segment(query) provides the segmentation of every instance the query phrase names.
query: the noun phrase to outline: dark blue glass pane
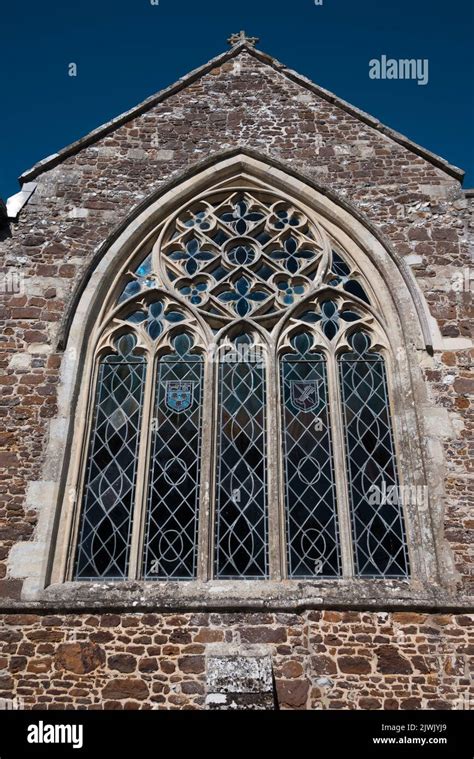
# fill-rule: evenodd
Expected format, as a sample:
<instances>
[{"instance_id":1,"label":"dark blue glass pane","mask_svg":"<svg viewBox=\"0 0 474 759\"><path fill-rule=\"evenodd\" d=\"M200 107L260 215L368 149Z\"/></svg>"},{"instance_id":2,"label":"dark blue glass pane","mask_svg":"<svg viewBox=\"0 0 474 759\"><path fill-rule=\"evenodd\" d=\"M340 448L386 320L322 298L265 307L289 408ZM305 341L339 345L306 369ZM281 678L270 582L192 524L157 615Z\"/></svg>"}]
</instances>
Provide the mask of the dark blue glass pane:
<instances>
[{"instance_id":1,"label":"dark blue glass pane","mask_svg":"<svg viewBox=\"0 0 474 759\"><path fill-rule=\"evenodd\" d=\"M339 328L339 313L336 304L331 301L326 301L321 306L321 310L322 328L324 333L328 340L332 340L338 332Z\"/></svg>"},{"instance_id":2,"label":"dark blue glass pane","mask_svg":"<svg viewBox=\"0 0 474 759\"><path fill-rule=\"evenodd\" d=\"M360 283L355 280L350 280L344 284L344 290L354 295L369 304L369 299Z\"/></svg>"},{"instance_id":3,"label":"dark blue glass pane","mask_svg":"<svg viewBox=\"0 0 474 759\"><path fill-rule=\"evenodd\" d=\"M137 294L141 291L141 286L140 282L136 280L131 280L133 281L128 282L118 299L118 303L121 303Z\"/></svg>"},{"instance_id":4,"label":"dark blue glass pane","mask_svg":"<svg viewBox=\"0 0 474 759\"><path fill-rule=\"evenodd\" d=\"M369 304L370 301L362 285L353 276L351 279L351 269L339 254L333 251L332 258L332 273L336 276L328 278L328 284L334 287L342 286L344 290L354 295Z\"/></svg>"},{"instance_id":5,"label":"dark blue glass pane","mask_svg":"<svg viewBox=\"0 0 474 759\"><path fill-rule=\"evenodd\" d=\"M135 275L136 279L130 280L127 282L117 301L119 303L125 302L125 301L141 292L145 288L152 287L154 284L153 280L149 279L152 267L152 256L150 253L138 266L135 271Z\"/></svg>"},{"instance_id":6,"label":"dark blue glass pane","mask_svg":"<svg viewBox=\"0 0 474 759\"><path fill-rule=\"evenodd\" d=\"M350 276L350 269L339 254L333 251L333 260L332 271L340 277Z\"/></svg>"}]
</instances>

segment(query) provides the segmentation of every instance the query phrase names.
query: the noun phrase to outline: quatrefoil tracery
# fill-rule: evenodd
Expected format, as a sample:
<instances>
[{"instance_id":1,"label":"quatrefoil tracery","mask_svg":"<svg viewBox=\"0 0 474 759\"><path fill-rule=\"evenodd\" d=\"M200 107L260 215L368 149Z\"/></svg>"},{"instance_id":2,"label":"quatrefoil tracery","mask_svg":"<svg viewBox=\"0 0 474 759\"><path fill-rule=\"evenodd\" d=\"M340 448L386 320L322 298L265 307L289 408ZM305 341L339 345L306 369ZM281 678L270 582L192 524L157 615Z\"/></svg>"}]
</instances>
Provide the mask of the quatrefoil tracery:
<instances>
[{"instance_id":1,"label":"quatrefoil tracery","mask_svg":"<svg viewBox=\"0 0 474 759\"><path fill-rule=\"evenodd\" d=\"M225 319L256 312L261 316L281 311L289 305L290 298L282 297L282 274L290 279L298 275L298 282L293 285L291 280L286 288L294 301L305 293L312 283L320 279L327 264L329 246L325 236L317 225L289 202L278 199L270 193L262 193L257 199L249 191L239 190L218 194L191 204L166 224L158 241L164 276L195 306L219 315ZM200 284L198 291L207 293L200 297L192 281L194 277ZM302 288L303 280L309 284Z\"/></svg>"},{"instance_id":2,"label":"quatrefoil tracery","mask_svg":"<svg viewBox=\"0 0 474 759\"><path fill-rule=\"evenodd\" d=\"M217 328L238 317L250 317L269 329L273 328L284 312L321 287L328 285L370 303L359 275L333 247L327 234L312 216L268 190L258 192L258 196L246 189L212 191L205 197L190 203L165 222L152 249L148 248L139 266L129 273L116 304L122 304L142 296L151 289L163 288L177 294L193 308L215 323Z\"/></svg>"}]
</instances>

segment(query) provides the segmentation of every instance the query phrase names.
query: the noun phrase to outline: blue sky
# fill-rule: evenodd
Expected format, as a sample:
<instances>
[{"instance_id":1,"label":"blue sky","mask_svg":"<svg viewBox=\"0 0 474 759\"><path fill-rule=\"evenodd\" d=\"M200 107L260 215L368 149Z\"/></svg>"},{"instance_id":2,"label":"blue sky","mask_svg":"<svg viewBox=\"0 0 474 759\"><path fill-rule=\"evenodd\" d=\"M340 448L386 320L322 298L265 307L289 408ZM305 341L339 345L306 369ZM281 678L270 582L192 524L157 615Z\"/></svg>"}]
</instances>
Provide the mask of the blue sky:
<instances>
[{"instance_id":1,"label":"blue sky","mask_svg":"<svg viewBox=\"0 0 474 759\"><path fill-rule=\"evenodd\" d=\"M258 47L398 131L467 171L464 187L474 186L474 116L472 43L474 28L474 5L471 0L327 0L317 6L313 0L241 0L231 3L203 0L160 0L157 6L150 0L24 0L5 3L2 9L0 57L2 76L2 108L0 124L0 197L6 198L20 189L16 178L34 163L75 140L227 49L226 37L242 28L262 39ZM369 78L369 60L382 57L429 59L429 83L423 86L409 80L374 80ZM78 77L68 77L68 64L77 63Z\"/></svg>"}]
</instances>

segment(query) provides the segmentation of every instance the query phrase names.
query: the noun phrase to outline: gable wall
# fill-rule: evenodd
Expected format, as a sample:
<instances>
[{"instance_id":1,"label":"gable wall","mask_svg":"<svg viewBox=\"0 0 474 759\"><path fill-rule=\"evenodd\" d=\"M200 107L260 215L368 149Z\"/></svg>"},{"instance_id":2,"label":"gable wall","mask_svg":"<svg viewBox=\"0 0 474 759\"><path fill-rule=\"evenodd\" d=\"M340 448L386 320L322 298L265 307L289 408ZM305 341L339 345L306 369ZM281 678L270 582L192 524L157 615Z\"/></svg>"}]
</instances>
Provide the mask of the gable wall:
<instances>
[{"instance_id":1,"label":"gable wall","mask_svg":"<svg viewBox=\"0 0 474 759\"><path fill-rule=\"evenodd\" d=\"M436 408L432 423L442 428L447 458L445 532L460 580L459 592L463 599L472 587L468 561L474 523L468 509L469 425L473 422L468 399L474 385L469 373L469 301L468 202L456 180L344 111L293 82L244 52L138 117L38 177L38 187L16 222L0 232L0 251L4 265L24 272L24 292L1 298L0 316L4 322L0 377L3 393L0 465L2 472L0 500L0 595L13 602L21 597L22 573L9 551L19 542L32 540L41 499L26 495L29 483L45 476L41 469L48 434L54 429L57 387L62 355L57 349L58 338L70 300L95 252L134 206L173 178L209 156L239 146L250 148L281 162L347 199L376 226L398 255L409 262L436 321L434 355L423 354L420 359L427 382L430 403ZM63 637L45 643L56 646ZM453 616L452 625L464 636ZM87 627L85 617L77 622Z\"/></svg>"}]
</instances>

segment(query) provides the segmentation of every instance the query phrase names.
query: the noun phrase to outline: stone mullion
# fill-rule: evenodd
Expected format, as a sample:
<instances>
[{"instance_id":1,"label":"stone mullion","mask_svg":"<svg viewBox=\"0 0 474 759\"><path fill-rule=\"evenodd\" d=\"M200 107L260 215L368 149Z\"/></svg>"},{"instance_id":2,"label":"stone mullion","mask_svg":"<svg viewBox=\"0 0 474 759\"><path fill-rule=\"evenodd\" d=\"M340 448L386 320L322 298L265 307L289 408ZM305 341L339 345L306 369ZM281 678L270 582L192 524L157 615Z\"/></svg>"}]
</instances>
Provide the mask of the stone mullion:
<instances>
[{"instance_id":1,"label":"stone mullion","mask_svg":"<svg viewBox=\"0 0 474 759\"><path fill-rule=\"evenodd\" d=\"M217 460L217 403L216 398L218 386L218 371L217 352L208 349L204 366L203 406L202 415L201 474L198 517L199 521L198 538L198 580L205 582L213 578L214 548L215 502L215 488Z\"/></svg>"},{"instance_id":2,"label":"stone mullion","mask_svg":"<svg viewBox=\"0 0 474 759\"><path fill-rule=\"evenodd\" d=\"M347 469L346 465L344 423L342 411L342 397L336 356L332 351L327 360L328 380L328 396L333 454L339 536L342 570L343 577L347 579L354 577L354 566L352 533Z\"/></svg>"},{"instance_id":3,"label":"stone mullion","mask_svg":"<svg viewBox=\"0 0 474 759\"><path fill-rule=\"evenodd\" d=\"M279 420L279 401L278 360L275 349L272 343L266 363L267 426L267 496L269 549L269 572L271 580L278 581L286 576L285 544L282 489L281 432Z\"/></svg>"},{"instance_id":4,"label":"stone mullion","mask_svg":"<svg viewBox=\"0 0 474 759\"><path fill-rule=\"evenodd\" d=\"M273 377L275 378L273 386L275 395L273 404L275 421L274 425L275 435L275 457L277 476L277 499L275 502L275 519L278 519L278 532L279 540L278 549L279 553L278 557L280 574L278 579L288 579L288 561L287 542L288 538L286 528L286 501L285 490L286 486L285 475L285 467L283 437L284 433L283 427L282 414L283 403L282 398L280 364L281 358L275 345L274 353L272 357L274 361Z\"/></svg>"},{"instance_id":5,"label":"stone mullion","mask_svg":"<svg viewBox=\"0 0 474 759\"><path fill-rule=\"evenodd\" d=\"M150 350L147 354L147 364L143 403L139 450L136 474L136 482L135 503L132 518L132 532L129 563L129 572L128 576L130 580L140 579L142 572L142 564L144 548L146 515L151 453L151 432L155 398L156 380L155 382L158 364L156 357Z\"/></svg>"}]
</instances>

